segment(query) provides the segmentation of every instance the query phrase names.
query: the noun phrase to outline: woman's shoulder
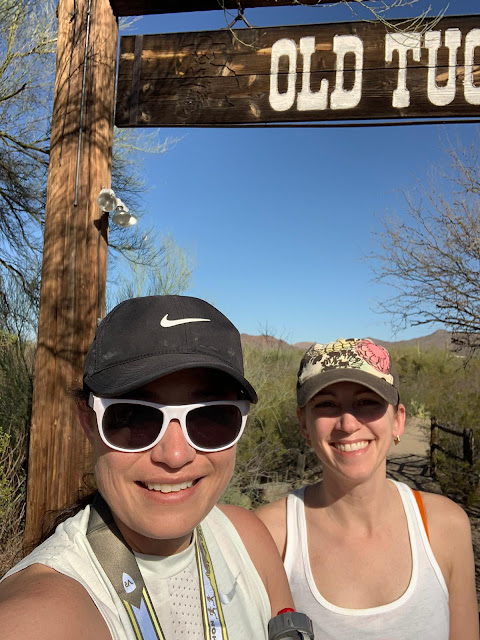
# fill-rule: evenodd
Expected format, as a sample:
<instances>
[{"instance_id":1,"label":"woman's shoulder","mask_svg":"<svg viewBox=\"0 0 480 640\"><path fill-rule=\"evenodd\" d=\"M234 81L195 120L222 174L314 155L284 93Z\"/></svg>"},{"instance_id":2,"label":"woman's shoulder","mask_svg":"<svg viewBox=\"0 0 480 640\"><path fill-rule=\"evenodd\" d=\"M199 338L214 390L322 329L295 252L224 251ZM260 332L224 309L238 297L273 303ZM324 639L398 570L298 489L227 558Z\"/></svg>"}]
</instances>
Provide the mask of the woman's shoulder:
<instances>
[{"instance_id":1,"label":"woman's shoulder","mask_svg":"<svg viewBox=\"0 0 480 640\"><path fill-rule=\"evenodd\" d=\"M270 521L277 522L286 512L286 508L288 495L284 497L267 504L262 505L255 510L255 515L262 520L265 524L269 525Z\"/></svg>"},{"instance_id":2,"label":"woman's shoulder","mask_svg":"<svg viewBox=\"0 0 480 640\"><path fill-rule=\"evenodd\" d=\"M452 534L466 532L470 532L470 524L469 519L464 509L452 500L445 496L437 494L425 492L420 492L425 506L429 530L438 527L442 530L442 536L449 530Z\"/></svg>"},{"instance_id":3,"label":"woman's shoulder","mask_svg":"<svg viewBox=\"0 0 480 640\"><path fill-rule=\"evenodd\" d=\"M442 569L448 586L450 582L450 578L455 567L468 562L472 554L471 528L469 519L463 508L445 496L431 493L421 492L425 508L431 547Z\"/></svg>"},{"instance_id":4,"label":"woman's shoulder","mask_svg":"<svg viewBox=\"0 0 480 640\"><path fill-rule=\"evenodd\" d=\"M425 510L429 533L439 531L442 539L445 539L445 534L447 530L452 534L466 532L470 532L470 525L468 517L466 513L462 507L449 498L440 494L421 491L415 491L403 483L395 482L401 494L407 495L411 495L415 493L419 494L422 500Z\"/></svg>"},{"instance_id":5,"label":"woman's shoulder","mask_svg":"<svg viewBox=\"0 0 480 640\"><path fill-rule=\"evenodd\" d=\"M6 578L0 585L0 625L2 629L2 639L7 640L19 637L34 637L40 640L61 640L67 637L73 640L83 640L86 636L93 640L111 640L111 636L101 615L86 591L79 583L49 567L39 564L34 564Z\"/></svg>"},{"instance_id":6,"label":"woman's shoulder","mask_svg":"<svg viewBox=\"0 0 480 640\"><path fill-rule=\"evenodd\" d=\"M262 520L272 536L280 554L284 559L286 549L287 533L287 505L290 495L303 496L304 490L302 489L293 492L285 497L268 504L263 505L256 510L256 515Z\"/></svg>"},{"instance_id":7,"label":"woman's shoulder","mask_svg":"<svg viewBox=\"0 0 480 640\"><path fill-rule=\"evenodd\" d=\"M242 507L228 504L219 504L218 508L228 519L233 525L247 548L253 543L253 545L260 543L264 540L270 541L270 536L264 524L256 514Z\"/></svg>"},{"instance_id":8,"label":"woman's shoulder","mask_svg":"<svg viewBox=\"0 0 480 640\"><path fill-rule=\"evenodd\" d=\"M306 491L311 489L314 485L309 485L293 490L284 497L266 504L262 505L256 509L255 514L264 521L269 520L272 518L276 520L279 515L286 514L287 503L289 500L297 498L303 502Z\"/></svg>"},{"instance_id":9,"label":"woman's shoulder","mask_svg":"<svg viewBox=\"0 0 480 640\"><path fill-rule=\"evenodd\" d=\"M478 637L478 614L475 581L475 566L472 545L470 520L462 507L444 496L422 492L427 518L431 546L446 582L449 594L450 620L450 638L473 639Z\"/></svg>"},{"instance_id":10,"label":"woman's shoulder","mask_svg":"<svg viewBox=\"0 0 480 640\"><path fill-rule=\"evenodd\" d=\"M253 513L241 507L230 505L217 505L223 514L231 521L242 541L265 587L269 597L273 613L282 608L292 606L291 595L281 559L272 536L263 522Z\"/></svg>"}]
</instances>

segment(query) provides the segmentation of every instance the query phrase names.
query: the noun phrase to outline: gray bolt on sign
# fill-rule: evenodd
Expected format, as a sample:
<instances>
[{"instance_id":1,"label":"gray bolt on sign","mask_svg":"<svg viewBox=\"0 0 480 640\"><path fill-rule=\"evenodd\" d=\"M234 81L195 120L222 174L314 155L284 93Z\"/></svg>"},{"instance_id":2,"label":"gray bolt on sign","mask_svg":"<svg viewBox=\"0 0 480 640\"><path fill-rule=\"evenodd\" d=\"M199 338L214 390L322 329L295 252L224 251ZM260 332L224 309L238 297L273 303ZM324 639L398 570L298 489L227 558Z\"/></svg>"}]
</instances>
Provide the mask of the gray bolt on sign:
<instances>
[{"instance_id":1,"label":"gray bolt on sign","mask_svg":"<svg viewBox=\"0 0 480 640\"><path fill-rule=\"evenodd\" d=\"M419 31L404 32L386 28L383 24L360 22L182 33L158 35L128 36L121 38L116 113L116 125L122 127L226 125L397 118L433 118L478 117L480 101L480 16L447 17L435 23L423 23Z\"/></svg>"}]
</instances>

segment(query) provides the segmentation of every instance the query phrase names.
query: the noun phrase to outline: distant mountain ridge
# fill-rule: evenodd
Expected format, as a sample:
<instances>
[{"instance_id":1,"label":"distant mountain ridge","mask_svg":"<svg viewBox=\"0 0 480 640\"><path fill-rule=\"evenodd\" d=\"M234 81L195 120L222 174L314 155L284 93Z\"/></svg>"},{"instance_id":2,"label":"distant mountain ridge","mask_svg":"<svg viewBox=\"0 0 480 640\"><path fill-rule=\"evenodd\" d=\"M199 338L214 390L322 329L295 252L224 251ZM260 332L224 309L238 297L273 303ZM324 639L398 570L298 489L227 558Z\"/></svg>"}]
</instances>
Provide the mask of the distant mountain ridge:
<instances>
[{"instance_id":1,"label":"distant mountain ridge","mask_svg":"<svg viewBox=\"0 0 480 640\"><path fill-rule=\"evenodd\" d=\"M407 340L391 341L387 341L371 338L375 342L388 349L395 347L414 347L422 351L434 348L445 350L452 350L452 337L449 331L440 329L428 335ZM259 335L255 336L241 333L241 338L242 344L251 346L258 349L283 349L290 350L294 349L306 351L314 342L302 341L292 345L280 339L267 335ZM343 336L347 338L352 336Z\"/></svg>"}]
</instances>

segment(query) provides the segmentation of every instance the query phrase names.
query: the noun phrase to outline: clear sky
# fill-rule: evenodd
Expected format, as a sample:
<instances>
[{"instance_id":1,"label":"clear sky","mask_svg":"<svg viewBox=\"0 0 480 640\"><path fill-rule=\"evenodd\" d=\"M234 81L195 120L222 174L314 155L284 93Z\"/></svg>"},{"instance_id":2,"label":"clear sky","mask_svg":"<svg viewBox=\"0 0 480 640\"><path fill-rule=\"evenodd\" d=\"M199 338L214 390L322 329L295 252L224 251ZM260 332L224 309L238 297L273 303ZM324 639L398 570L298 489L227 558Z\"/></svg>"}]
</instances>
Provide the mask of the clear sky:
<instances>
[{"instance_id":1,"label":"clear sky","mask_svg":"<svg viewBox=\"0 0 480 640\"><path fill-rule=\"evenodd\" d=\"M371 266L361 258L375 249L373 231L379 228L378 220L389 211L401 212L399 189L411 189L418 180L426 180L432 164L448 163L441 149L448 138L468 141L473 136L475 124L459 125L333 129L161 129L161 136L181 138L167 153L145 160L145 178L149 189L145 197L146 214L139 224L153 225L159 233L170 233L181 247L194 256L196 266L191 287L186 293L211 301L233 321L242 333L260 334L267 325L274 334L292 343L300 341L328 341L336 338L368 335L385 340L414 338L440 327L412 327L394 335L389 318L377 312L379 302L393 292L374 283ZM254 27L356 20L347 6L332 5L319 7L295 7L246 10L245 17ZM157 33L217 29L226 26L222 11L143 17L135 26L136 33ZM401 14L412 16L430 4L433 15L446 8L450 15L478 14L478 0L439 0L421 1Z\"/></svg>"}]
</instances>

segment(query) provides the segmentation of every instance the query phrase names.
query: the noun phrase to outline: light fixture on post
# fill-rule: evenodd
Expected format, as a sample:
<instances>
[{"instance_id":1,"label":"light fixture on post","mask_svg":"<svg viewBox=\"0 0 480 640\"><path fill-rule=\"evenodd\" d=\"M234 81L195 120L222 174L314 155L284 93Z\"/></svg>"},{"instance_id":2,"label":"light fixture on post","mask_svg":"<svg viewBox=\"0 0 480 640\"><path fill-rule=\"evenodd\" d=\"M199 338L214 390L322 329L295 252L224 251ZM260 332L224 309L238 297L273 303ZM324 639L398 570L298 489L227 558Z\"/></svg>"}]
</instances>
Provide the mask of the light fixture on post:
<instances>
[{"instance_id":1,"label":"light fixture on post","mask_svg":"<svg viewBox=\"0 0 480 640\"><path fill-rule=\"evenodd\" d=\"M123 202L121 199L117 198L117 202L116 207L114 213L112 217L112 222L118 226L123 227L129 227L134 225L138 222L138 218L129 213L129 209Z\"/></svg>"},{"instance_id":2,"label":"light fixture on post","mask_svg":"<svg viewBox=\"0 0 480 640\"><path fill-rule=\"evenodd\" d=\"M97 199L98 204L104 212L111 212L115 210L117 199L113 190L111 189L102 188Z\"/></svg>"},{"instance_id":3,"label":"light fixture on post","mask_svg":"<svg viewBox=\"0 0 480 640\"><path fill-rule=\"evenodd\" d=\"M130 213L128 208L121 199L116 197L114 191L111 189L102 188L98 197L97 201L101 209L105 212L114 212L112 218L112 222L118 226L125 228L135 225L138 221L138 218Z\"/></svg>"}]
</instances>

